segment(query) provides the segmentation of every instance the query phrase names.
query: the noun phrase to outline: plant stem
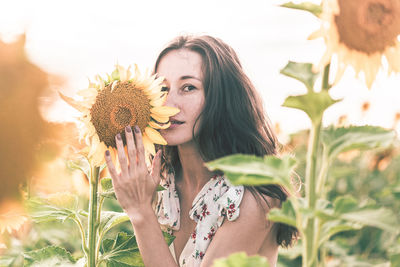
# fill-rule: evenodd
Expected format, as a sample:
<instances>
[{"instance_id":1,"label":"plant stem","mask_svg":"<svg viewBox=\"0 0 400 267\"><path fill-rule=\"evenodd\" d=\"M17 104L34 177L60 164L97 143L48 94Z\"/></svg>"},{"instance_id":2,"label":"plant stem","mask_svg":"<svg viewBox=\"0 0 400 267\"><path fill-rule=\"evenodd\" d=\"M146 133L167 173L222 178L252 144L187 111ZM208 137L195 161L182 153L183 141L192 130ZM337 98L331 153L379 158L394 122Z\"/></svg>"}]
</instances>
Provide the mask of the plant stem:
<instances>
[{"instance_id":1,"label":"plant stem","mask_svg":"<svg viewBox=\"0 0 400 267\"><path fill-rule=\"evenodd\" d=\"M324 69L322 85L322 90L326 90L330 89L329 80L330 64L330 63L326 65Z\"/></svg>"},{"instance_id":2,"label":"plant stem","mask_svg":"<svg viewBox=\"0 0 400 267\"><path fill-rule=\"evenodd\" d=\"M100 198L97 213L97 223L100 223L102 206L105 198L102 196L100 196ZM96 243L96 250L95 248L96 253L95 256L96 262L98 261L98 257L101 243L103 236L100 232L99 235L99 237Z\"/></svg>"},{"instance_id":3,"label":"plant stem","mask_svg":"<svg viewBox=\"0 0 400 267\"><path fill-rule=\"evenodd\" d=\"M80 219L78 214L76 214L76 219L74 219L74 220L78 226L81 234L82 244L82 248L84 252L86 259L88 256L88 248L87 246L85 232L83 228L82 223Z\"/></svg>"},{"instance_id":4,"label":"plant stem","mask_svg":"<svg viewBox=\"0 0 400 267\"><path fill-rule=\"evenodd\" d=\"M89 203L88 238L89 253L88 258L88 267L95 267L96 263L96 241L98 224L97 217L97 197L98 185L99 171L99 167L94 167L92 172L92 176L90 180L90 196Z\"/></svg>"},{"instance_id":5,"label":"plant stem","mask_svg":"<svg viewBox=\"0 0 400 267\"><path fill-rule=\"evenodd\" d=\"M322 115L320 119L312 123L312 127L310 132L308 148L307 155L306 178L306 193L307 207L311 210L315 210L316 198L316 172L319 140L322 122ZM317 245L314 241L315 229L315 218L309 218L306 225L305 233L305 237L303 251L303 266L306 267L317 266L316 261L316 255L313 255L315 250L314 246Z\"/></svg>"},{"instance_id":6,"label":"plant stem","mask_svg":"<svg viewBox=\"0 0 400 267\"><path fill-rule=\"evenodd\" d=\"M322 160L321 167L318 179L317 186L317 193L320 197L325 198L326 193L325 190L325 185L329 167L330 163L329 161L328 152L327 152L324 147L322 154Z\"/></svg>"},{"instance_id":7,"label":"plant stem","mask_svg":"<svg viewBox=\"0 0 400 267\"><path fill-rule=\"evenodd\" d=\"M319 191L317 191L317 171L320 141L320 136L322 125L323 112L319 117L312 121L307 152L307 160L305 177L306 189L306 195L307 207L310 211L314 211L316 207L317 197L319 197ZM303 256L303 267L314 267L318 266L318 238L321 225L315 217L311 216L307 221L304 233ZM330 64L325 65L322 82L322 90L327 90L330 88L329 81Z\"/></svg>"}]
</instances>

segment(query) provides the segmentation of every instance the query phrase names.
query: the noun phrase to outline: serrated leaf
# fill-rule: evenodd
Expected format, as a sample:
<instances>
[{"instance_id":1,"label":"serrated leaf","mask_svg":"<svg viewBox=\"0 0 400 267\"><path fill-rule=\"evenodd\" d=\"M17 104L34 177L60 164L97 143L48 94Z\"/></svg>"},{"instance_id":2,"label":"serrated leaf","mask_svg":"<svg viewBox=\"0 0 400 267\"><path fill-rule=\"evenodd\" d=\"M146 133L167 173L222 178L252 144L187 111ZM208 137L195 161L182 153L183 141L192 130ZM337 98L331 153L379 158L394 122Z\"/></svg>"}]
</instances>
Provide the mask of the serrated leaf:
<instances>
[{"instance_id":1,"label":"serrated leaf","mask_svg":"<svg viewBox=\"0 0 400 267\"><path fill-rule=\"evenodd\" d=\"M289 77L296 79L304 84L309 92L312 92L315 82L319 75L319 73L316 73L312 72L312 64L310 63L301 63L290 61L289 61L286 66L282 69L281 69L280 73Z\"/></svg>"},{"instance_id":2,"label":"serrated leaf","mask_svg":"<svg viewBox=\"0 0 400 267\"><path fill-rule=\"evenodd\" d=\"M121 223L130 220L128 215L126 213L109 211L104 211L101 213L101 217L99 227L99 232L100 232L102 236L112 228Z\"/></svg>"},{"instance_id":3,"label":"serrated leaf","mask_svg":"<svg viewBox=\"0 0 400 267\"><path fill-rule=\"evenodd\" d=\"M212 266L215 267L268 267L269 265L267 259L264 257L256 255L257 256L249 256L244 252L240 252L238 253L234 253L230 255L226 258L220 259L216 259L213 264Z\"/></svg>"},{"instance_id":4,"label":"serrated leaf","mask_svg":"<svg viewBox=\"0 0 400 267\"><path fill-rule=\"evenodd\" d=\"M79 170L83 172L86 176L89 181L91 177L91 169L89 161L84 157L83 156L73 160L69 160L67 163L68 168L73 169Z\"/></svg>"},{"instance_id":5,"label":"serrated leaf","mask_svg":"<svg viewBox=\"0 0 400 267\"><path fill-rule=\"evenodd\" d=\"M103 240L102 247L103 253L100 260L106 262L107 266L144 266L137 244L136 239L134 235L129 235L123 232L119 232L114 240L108 239ZM173 242L174 237L166 233L163 233L168 246Z\"/></svg>"},{"instance_id":6,"label":"serrated leaf","mask_svg":"<svg viewBox=\"0 0 400 267\"><path fill-rule=\"evenodd\" d=\"M104 197L109 198L116 199L116 197L114 189L112 183L112 179L107 177L105 177L101 179L100 182L102 188L102 192L100 194Z\"/></svg>"},{"instance_id":7,"label":"serrated leaf","mask_svg":"<svg viewBox=\"0 0 400 267\"><path fill-rule=\"evenodd\" d=\"M297 4L292 2L288 2L281 5L283 7L300 10L307 11L316 16L319 17L322 12L322 6L309 2L304 2Z\"/></svg>"},{"instance_id":8,"label":"serrated leaf","mask_svg":"<svg viewBox=\"0 0 400 267\"><path fill-rule=\"evenodd\" d=\"M112 239L103 239L101 249L102 254L111 250L114 243L114 240Z\"/></svg>"},{"instance_id":9,"label":"serrated leaf","mask_svg":"<svg viewBox=\"0 0 400 267\"><path fill-rule=\"evenodd\" d=\"M273 156L266 156L263 158L250 155L236 154L228 156L206 163L206 166L211 170L221 170L233 184L253 185L268 184L281 184L290 189L290 177L293 171L295 164L295 160L287 155L282 158L278 158Z\"/></svg>"},{"instance_id":10,"label":"serrated leaf","mask_svg":"<svg viewBox=\"0 0 400 267\"><path fill-rule=\"evenodd\" d=\"M282 106L298 109L304 111L308 115L312 122L320 121L323 115L324 111L332 105L340 101L341 100L335 100L331 98L327 90L323 90L317 93L315 92L309 92L305 95L291 96L287 97L284 102Z\"/></svg>"},{"instance_id":11,"label":"serrated leaf","mask_svg":"<svg viewBox=\"0 0 400 267\"><path fill-rule=\"evenodd\" d=\"M333 203L335 215L336 214L339 214L353 211L358 210L359 210L358 205L358 201L354 198L351 196L338 196L334 201L334 205Z\"/></svg>"},{"instance_id":12,"label":"serrated leaf","mask_svg":"<svg viewBox=\"0 0 400 267\"><path fill-rule=\"evenodd\" d=\"M34 221L39 222L45 222L59 220L63 222L64 221L69 218L74 219L76 215L75 211L70 209L57 206L49 203L44 199L32 198L26 201L26 206L30 214Z\"/></svg>"},{"instance_id":13,"label":"serrated leaf","mask_svg":"<svg viewBox=\"0 0 400 267\"><path fill-rule=\"evenodd\" d=\"M44 266L42 267L53 266L75 266L75 260L69 252L63 248L55 246L50 246L42 249L37 250L24 253L24 266L31 267L36 266L34 267Z\"/></svg>"},{"instance_id":14,"label":"serrated leaf","mask_svg":"<svg viewBox=\"0 0 400 267\"><path fill-rule=\"evenodd\" d=\"M332 220L324 223L321 229L321 231L319 239L319 244L320 246L327 241L334 235L341 232L353 230L358 230L362 228L362 225L357 223L347 222L342 221L344 220L339 220L335 219L337 220Z\"/></svg>"},{"instance_id":15,"label":"serrated leaf","mask_svg":"<svg viewBox=\"0 0 400 267\"><path fill-rule=\"evenodd\" d=\"M78 196L69 192L58 192L49 195L45 198L46 202L52 205L60 208L64 208L70 210L76 210L78 206Z\"/></svg>"},{"instance_id":16,"label":"serrated leaf","mask_svg":"<svg viewBox=\"0 0 400 267\"><path fill-rule=\"evenodd\" d=\"M369 208L341 214L340 213L340 218L350 222L362 224L362 225L375 227L394 233L398 233L400 228L395 214L389 210L384 208L374 209Z\"/></svg>"},{"instance_id":17,"label":"serrated leaf","mask_svg":"<svg viewBox=\"0 0 400 267\"><path fill-rule=\"evenodd\" d=\"M353 126L336 128L332 126L323 130L321 135L321 139L328 153L330 159L336 158L339 153L347 151L354 149L371 149L379 147L383 147L382 148L390 146L394 142L396 135L393 130L387 130L381 127L371 126Z\"/></svg>"},{"instance_id":18,"label":"serrated leaf","mask_svg":"<svg viewBox=\"0 0 400 267\"><path fill-rule=\"evenodd\" d=\"M282 223L295 227L297 227L296 220L296 214L293 206L291 202L289 200L282 203L282 207L280 208L274 208L270 210L267 216L268 216L268 220Z\"/></svg>"}]
</instances>

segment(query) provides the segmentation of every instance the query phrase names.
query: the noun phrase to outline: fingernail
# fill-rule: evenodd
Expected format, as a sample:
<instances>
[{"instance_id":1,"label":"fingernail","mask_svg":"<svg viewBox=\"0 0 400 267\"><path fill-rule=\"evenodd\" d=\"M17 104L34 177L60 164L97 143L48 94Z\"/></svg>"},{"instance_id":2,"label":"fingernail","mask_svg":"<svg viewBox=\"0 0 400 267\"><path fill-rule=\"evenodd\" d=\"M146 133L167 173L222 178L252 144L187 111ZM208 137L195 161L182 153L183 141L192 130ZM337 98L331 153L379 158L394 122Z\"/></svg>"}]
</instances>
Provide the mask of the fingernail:
<instances>
[{"instance_id":1,"label":"fingernail","mask_svg":"<svg viewBox=\"0 0 400 267\"><path fill-rule=\"evenodd\" d=\"M116 139L121 140L121 136L118 132L117 137L118 138Z\"/></svg>"},{"instance_id":2,"label":"fingernail","mask_svg":"<svg viewBox=\"0 0 400 267\"><path fill-rule=\"evenodd\" d=\"M106 150L105 153L106 156L110 156L110 154L109 150Z\"/></svg>"},{"instance_id":3,"label":"fingernail","mask_svg":"<svg viewBox=\"0 0 400 267\"><path fill-rule=\"evenodd\" d=\"M126 132L129 132L130 134L131 130L131 127L129 125L125 127Z\"/></svg>"},{"instance_id":4,"label":"fingernail","mask_svg":"<svg viewBox=\"0 0 400 267\"><path fill-rule=\"evenodd\" d=\"M138 133L140 132L140 129L136 124L135 128L135 132Z\"/></svg>"}]
</instances>

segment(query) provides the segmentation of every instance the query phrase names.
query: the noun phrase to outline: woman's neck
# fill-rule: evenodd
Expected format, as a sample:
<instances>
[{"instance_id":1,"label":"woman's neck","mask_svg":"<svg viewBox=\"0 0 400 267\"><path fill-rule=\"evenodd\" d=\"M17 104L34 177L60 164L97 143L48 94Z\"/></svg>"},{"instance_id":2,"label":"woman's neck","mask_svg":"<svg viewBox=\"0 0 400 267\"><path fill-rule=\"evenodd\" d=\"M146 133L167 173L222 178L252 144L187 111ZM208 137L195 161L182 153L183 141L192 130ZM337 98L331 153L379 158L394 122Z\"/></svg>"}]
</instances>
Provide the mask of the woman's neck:
<instances>
[{"instance_id":1,"label":"woman's neck","mask_svg":"<svg viewBox=\"0 0 400 267\"><path fill-rule=\"evenodd\" d=\"M199 192L205 184L209 181L213 174L213 173L206 168L203 160L194 142L191 142L178 146L178 152L180 161L182 167L178 183L184 188L193 192Z\"/></svg>"}]
</instances>

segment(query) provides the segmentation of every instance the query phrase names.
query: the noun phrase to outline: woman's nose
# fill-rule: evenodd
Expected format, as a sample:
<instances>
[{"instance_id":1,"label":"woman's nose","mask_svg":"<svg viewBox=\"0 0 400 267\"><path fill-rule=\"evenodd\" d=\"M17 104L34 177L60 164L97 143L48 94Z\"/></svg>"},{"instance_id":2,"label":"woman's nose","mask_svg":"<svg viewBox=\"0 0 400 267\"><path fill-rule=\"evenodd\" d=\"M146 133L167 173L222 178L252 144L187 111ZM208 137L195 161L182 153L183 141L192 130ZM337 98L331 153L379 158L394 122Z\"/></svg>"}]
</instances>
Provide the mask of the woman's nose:
<instances>
[{"instance_id":1,"label":"woman's nose","mask_svg":"<svg viewBox=\"0 0 400 267\"><path fill-rule=\"evenodd\" d=\"M178 107L178 104L176 100L177 100L175 93L171 90L167 92L167 95L166 100L164 104L166 106L174 107Z\"/></svg>"}]
</instances>

